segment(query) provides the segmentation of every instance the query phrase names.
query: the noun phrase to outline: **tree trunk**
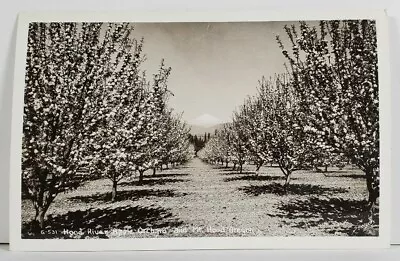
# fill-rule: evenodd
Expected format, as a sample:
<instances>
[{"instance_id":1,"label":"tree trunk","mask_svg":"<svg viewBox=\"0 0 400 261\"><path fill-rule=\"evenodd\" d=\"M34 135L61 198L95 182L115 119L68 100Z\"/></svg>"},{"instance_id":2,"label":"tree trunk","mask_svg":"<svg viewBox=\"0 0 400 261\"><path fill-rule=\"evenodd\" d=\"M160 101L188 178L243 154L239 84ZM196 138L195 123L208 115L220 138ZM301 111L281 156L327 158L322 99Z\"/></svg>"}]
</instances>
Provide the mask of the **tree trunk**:
<instances>
[{"instance_id":1,"label":"tree trunk","mask_svg":"<svg viewBox=\"0 0 400 261\"><path fill-rule=\"evenodd\" d=\"M377 199L379 196L379 182L377 173L374 173L378 171L377 168L375 171L373 168L369 168L365 171L366 177L367 187L369 195L368 201L368 205L370 210L373 208L376 203Z\"/></svg>"},{"instance_id":2,"label":"tree trunk","mask_svg":"<svg viewBox=\"0 0 400 261\"><path fill-rule=\"evenodd\" d=\"M256 167L256 171L259 171L261 167L263 164L264 163L258 163Z\"/></svg>"},{"instance_id":3,"label":"tree trunk","mask_svg":"<svg viewBox=\"0 0 400 261\"><path fill-rule=\"evenodd\" d=\"M48 191L40 190L39 197L35 197L33 203L35 210L35 215L32 229L35 231L43 230L45 227L45 214L46 214L49 207L54 199L54 196L52 196L50 191Z\"/></svg>"},{"instance_id":4,"label":"tree trunk","mask_svg":"<svg viewBox=\"0 0 400 261\"><path fill-rule=\"evenodd\" d=\"M144 170L139 170L139 185L141 185L143 181L143 178Z\"/></svg>"},{"instance_id":5,"label":"tree trunk","mask_svg":"<svg viewBox=\"0 0 400 261\"><path fill-rule=\"evenodd\" d=\"M35 215L34 220L37 221L38 219L39 213L39 209L35 203L33 203L35 208Z\"/></svg>"},{"instance_id":6,"label":"tree trunk","mask_svg":"<svg viewBox=\"0 0 400 261\"><path fill-rule=\"evenodd\" d=\"M234 163L233 170L236 170L236 163Z\"/></svg>"},{"instance_id":7,"label":"tree trunk","mask_svg":"<svg viewBox=\"0 0 400 261\"><path fill-rule=\"evenodd\" d=\"M39 211L38 215L39 221L39 225L40 229L44 229L45 227L45 222L44 222L46 210L44 208L40 208Z\"/></svg>"},{"instance_id":8,"label":"tree trunk","mask_svg":"<svg viewBox=\"0 0 400 261\"><path fill-rule=\"evenodd\" d=\"M34 203L35 207L35 216L34 221L36 222L31 223L34 225L30 228L34 231L36 231L43 230L45 227L45 215L48 209L48 206L51 204L45 204L45 206L41 206L36 203Z\"/></svg>"},{"instance_id":9,"label":"tree trunk","mask_svg":"<svg viewBox=\"0 0 400 261\"><path fill-rule=\"evenodd\" d=\"M256 172L255 173L257 177L259 175L259 171L262 165L262 163L260 164L259 162L256 166Z\"/></svg>"},{"instance_id":10,"label":"tree trunk","mask_svg":"<svg viewBox=\"0 0 400 261\"><path fill-rule=\"evenodd\" d=\"M117 191L117 181L113 181L112 192L111 197L111 201L114 202L116 201Z\"/></svg>"},{"instance_id":11,"label":"tree trunk","mask_svg":"<svg viewBox=\"0 0 400 261\"><path fill-rule=\"evenodd\" d=\"M287 171L287 173L284 186L284 194L287 194L288 189L290 181L291 176L291 172L289 171Z\"/></svg>"},{"instance_id":12,"label":"tree trunk","mask_svg":"<svg viewBox=\"0 0 400 261\"><path fill-rule=\"evenodd\" d=\"M156 167L154 167L153 170L153 176L157 175L156 174Z\"/></svg>"},{"instance_id":13,"label":"tree trunk","mask_svg":"<svg viewBox=\"0 0 400 261\"><path fill-rule=\"evenodd\" d=\"M228 160L226 160L225 167L228 168Z\"/></svg>"},{"instance_id":14,"label":"tree trunk","mask_svg":"<svg viewBox=\"0 0 400 261\"><path fill-rule=\"evenodd\" d=\"M328 172L328 165L325 165L325 169L324 172Z\"/></svg>"},{"instance_id":15,"label":"tree trunk","mask_svg":"<svg viewBox=\"0 0 400 261\"><path fill-rule=\"evenodd\" d=\"M239 173L242 174L243 168L243 163L239 163L240 165Z\"/></svg>"}]
</instances>

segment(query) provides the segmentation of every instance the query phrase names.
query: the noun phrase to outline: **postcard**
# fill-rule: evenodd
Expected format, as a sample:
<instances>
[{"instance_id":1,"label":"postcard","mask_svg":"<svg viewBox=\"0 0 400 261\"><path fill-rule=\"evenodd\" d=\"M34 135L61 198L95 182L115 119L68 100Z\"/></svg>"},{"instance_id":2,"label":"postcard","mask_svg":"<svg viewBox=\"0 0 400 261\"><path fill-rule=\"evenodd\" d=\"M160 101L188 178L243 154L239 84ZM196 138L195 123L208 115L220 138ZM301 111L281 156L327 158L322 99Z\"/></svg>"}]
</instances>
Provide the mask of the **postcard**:
<instances>
[{"instance_id":1,"label":"postcard","mask_svg":"<svg viewBox=\"0 0 400 261\"><path fill-rule=\"evenodd\" d=\"M390 96L388 36L386 16L383 11L348 11L342 12L297 12L189 13L24 13L19 16L14 81L11 162L10 240L12 250L58 251L216 249L327 248L380 248L389 246L390 224Z\"/></svg>"}]
</instances>

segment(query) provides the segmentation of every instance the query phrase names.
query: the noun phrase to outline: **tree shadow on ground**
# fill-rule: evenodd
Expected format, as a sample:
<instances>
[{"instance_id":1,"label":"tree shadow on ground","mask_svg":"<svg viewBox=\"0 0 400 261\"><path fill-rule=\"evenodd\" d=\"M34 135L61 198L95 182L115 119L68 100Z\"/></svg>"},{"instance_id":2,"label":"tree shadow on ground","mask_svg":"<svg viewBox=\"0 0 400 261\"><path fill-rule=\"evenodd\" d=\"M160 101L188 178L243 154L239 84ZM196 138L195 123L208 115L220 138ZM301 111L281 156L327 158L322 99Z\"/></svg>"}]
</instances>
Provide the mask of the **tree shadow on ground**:
<instances>
[{"instance_id":1,"label":"tree shadow on ground","mask_svg":"<svg viewBox=\"0 0 400 261\"><path fill-rule=\"evenodd\" d=\"M230 172L235 171L231 166L229 167L224 167L220 166L222 167L215 167L213 168L224 172Z\"/></svg>"},{"instance_id":2,"label":"tree shadow on ground","mask_svg":"<svg viewBox=\"0 0 400 261\"><path fill-rule=\"evenodd\" d=\"M187 173L177 174L179 173L171 173L157 172L155 176L151 175L148 175L144 177L147 178L153 178L151 179L160 178L177 177L182 177L190 175Z\"/></svg>"},{"instance_id":3,"label":"tree shadow on ground","mask_svg":"<svg viewBox=\"0 0 400 261\"><path fill-rule=\"evenodd\" d=\"M319 195L328 194L345 193L349 191L342 188L332 188L324 187L319 185L301 184L290 184L287 190L286 194L299 195L309 195L313 194ZM275 182L270 184L264 185L255 185L245 186L238 189L249 195L254 196L258 196L264 194L271 194L284 195L285 193L283 184L275 183Z\"/></svg>"},{"instance_id":4,"label":"tree shadow on ground","mask_svg":"<svg viewBox=\"0 0 400 261\"><path fill-rule=\"evenodd\" d=\"M227 170L232 169L232 166L227 167L224 165L213 165L211 166L215 169L220 169Z\"/></svg>"},{"instance_id":5,"label":"tree shadow on ground","mask_svg":"<svg viewBox=\"0 0 400 261\"><path fill-rule=\"evenodd\" d=\"M177 169L183 169L190 168L190 166L186 164L184 165L180 165L172 167L169 167L170 170Z\"/></svg>"},{"instance_id":6,"label":"tree shadow on ground","mask_svg":"<svg viewBox=\"0 0 400 261\"><path fill-rule=\"evenodd\" d=\"M148 207L134 206L113 207L105 208L92 208L85 210L80 210L66 213L66 214L53 217L51 216L46 220L47 228L41 232L29 230L30 224L23 225L22 230L22 238L81 238L109 238L109 234L101 233L116 229L124 230L129 233L129 231L136 231L141 228L148 228L157 229L180 226L184 223L173 216L171 212L167 209L152 205ZM43 231L53 231L50 235L47 233L43 233ZM155 237L151 234L145 234L149 237Z\"/></svg>"},{"instance_id":7,"label":"tree shadow on ground","mask_svg":"<svg viewBox=\"0 0 400 261\"><path fill-rule=\"evenodd\" d=\"M328 178L343 178L360 179L366 179L366 176L362 174L353 174L333 175L329 173L327 175L325 172L324 176Z\"/></svg>"},{"instance_id":8,"label":"tree shadow on ground","mask_svg":"<svg viewBox=\"0 0 400 261\"><path fill-rule=\"evenodd\" d=\"M120 183L119 186L134 186L147 185L151 186L158 185L164 185L168 183L175 183L182 182L186 182L189 180L183 179L163 178L157 178L157 175L156 178L145 177L143 181L141 183L137 180L129 181L125 181Z\"/></svg>"},{"instance_id":9,"label":"tree shadow on ground","mask_svg":"<svg viewBox=\"0 0 400 261\"><path fill-rule=\"evenodd\" d=\"M327 199L322 199L317 197L313 197L306 200L294 200L278 207L279 214L266 214L269 216L282 218L284 223L292 227L307 229L315 227L323 226L325 231L329 233L334 234L338 232L346 234L350 236L376 236L378 232L377 226L379 225L379 214L374 212L372 225L368 225L369 217L369 213L366 200L356 200L335 198ZM346 225L343 223L349 223Z\"/></svg>"},{"instance_id":10,"label":"tree shadow on ground","mask_svg":"<svg viewBox=\"0 0 400 261\"><path fill-rule=\"evenodd\" d=\"M244 176L239 176L235 177L227 178L224 179L225 182L236 181L248 180L261 181L270 181L279 180L283 180L284 178L280 176L273 176L255 175L248 175Z\"/></svg>"},{"instance_id":11,"label":"tree shadow on ground","mask_svg":"<svg viewBox=\"0 0 400 261\"><path fill-rule=\"evenodd\" d=\"M218 174L225 175L254 175L255 177L255 171L243 171L241 174L239 171L235 171L231 169L227 170L221 170L223 171Z\"/></svg>"},{"instance_id":12,"label":"tree shadow on ground","mask_svg":"<svg viewBox=\"0 0 400 261\"><path fill-rule=\"evenodd\" d=\"M135 201L141 198L150 197L176 197L185 196L187 193L177 193L173 190L169 189L161 190L162 189L157 190L149 189L143 189L139 190L126 190L118 191L116 197L116 201L121 201L128 200ZM69 201L76 202L90 203L97 202L111 202L111 192L107 192L105 193L98 193L90 195L82 196L76 196L68 198Z\"/></svg>"}]
</instances>

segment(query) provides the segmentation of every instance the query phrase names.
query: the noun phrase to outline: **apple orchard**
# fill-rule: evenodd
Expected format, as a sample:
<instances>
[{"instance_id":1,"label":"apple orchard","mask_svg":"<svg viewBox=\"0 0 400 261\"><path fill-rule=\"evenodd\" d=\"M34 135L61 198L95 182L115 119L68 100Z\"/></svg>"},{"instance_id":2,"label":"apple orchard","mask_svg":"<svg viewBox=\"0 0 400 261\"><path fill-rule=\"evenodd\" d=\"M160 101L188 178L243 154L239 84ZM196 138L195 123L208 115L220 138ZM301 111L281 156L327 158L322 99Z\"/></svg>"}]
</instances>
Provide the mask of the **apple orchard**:
<instances>
[{"instance_id":1,"label":"apple orchard","mask_svg":"<svg viewBox=\"0 0 400 261\"><path fill-rule=\"evenodd\" d=\"M142 50L146 40L133 38L134 26L126 23L31 23L29 27L24 111L22 169L22 195L33 203L37 228L44 229L46 221L46 212L58 195L76 189L87 181L104 178L109 180L112 202L118 201L118 185L122 179L137 178L139 187L146 177L145 172L149 170L155 175L165 167L181 165L195 158L195 147L189 133L191 127L167 103L172 94L168 87L168 78L174 71L160 58L160 68L149 77L142 67L146 60ZM379 107L376 26L374 21L364 20L321 21L318 26L311 26L305 22L285 27L286 34L277 37L276 42L286 60L286 73L264 72L269 77L261 77L256 95L245 99L241 107L233 112L232 121L227 123L204 142L196 155L207 163L229 165L241 173L244 165L254 165L255 175L259 173L260 167L276 163L284 177L284 192L289 194L292 173L302 170L317 170L334 166L353 165L364 171L368 196L368 208L372 211L377 208L379 192Z\"/></svg>"}]
</instances>

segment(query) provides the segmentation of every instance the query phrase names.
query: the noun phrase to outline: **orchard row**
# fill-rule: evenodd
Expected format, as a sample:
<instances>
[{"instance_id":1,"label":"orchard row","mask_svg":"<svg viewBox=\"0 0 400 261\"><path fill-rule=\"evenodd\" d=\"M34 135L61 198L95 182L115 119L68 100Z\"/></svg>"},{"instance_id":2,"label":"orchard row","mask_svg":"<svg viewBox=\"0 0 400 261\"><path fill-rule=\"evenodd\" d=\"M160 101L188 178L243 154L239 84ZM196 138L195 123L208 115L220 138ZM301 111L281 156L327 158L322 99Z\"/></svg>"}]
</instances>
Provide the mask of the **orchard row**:
<instances>
[{"instance_id":1,"label":"orchard row","mask_svg":"<svg viewBox=\"0 0 400 261\"><path fill-rule=\"evenodd\" d=\"M58 193L78 187L85 180L103 177L110 179L112 183L112 201L117 197L117 185L120 180L139 173L138 185L142 182L145 170L154 169L165 164L179 164L188 160L193 154L188 139L189 127L167 105L170 92L167 87L167 82L171 69L165 66L163 60L158 70L149 81L142 67L145 57L142 52L143 40L137 40L132 36L133 28L128 24L78 23L32 23L29 27L23 132L22 178L23 194L32 201L36 211L35 219L43 229L45 213ZM82 169L87 170L81 176Z\"/></svg>"},{"instance_id":2,"label":"orchard row","mask_svg":"<svg viewBox=\"0 0 400 261\"><path fill-rule=\"evenodd\" d=\"M206 145L199 155L208 162L231 162L241 170L245 160L255 163L257 171L264 164L268 162L278 164L283 174L286 178L285 189L287 189L293 171L318 167L350 163L355 165L365 172L370 206L374 205L379 195L379 128L377 48L375 21L355 21L321 21L318 27L313 27L304 22L300 23L300 27L285 27L287 36L286 42L277 36L277 41L287 61L287 73L274 76L268 79L262 78L259 83L258 94L247 99L244 103L233 115L233 122L225 125Z\"/></svg>"}]
</instances>

